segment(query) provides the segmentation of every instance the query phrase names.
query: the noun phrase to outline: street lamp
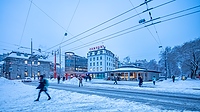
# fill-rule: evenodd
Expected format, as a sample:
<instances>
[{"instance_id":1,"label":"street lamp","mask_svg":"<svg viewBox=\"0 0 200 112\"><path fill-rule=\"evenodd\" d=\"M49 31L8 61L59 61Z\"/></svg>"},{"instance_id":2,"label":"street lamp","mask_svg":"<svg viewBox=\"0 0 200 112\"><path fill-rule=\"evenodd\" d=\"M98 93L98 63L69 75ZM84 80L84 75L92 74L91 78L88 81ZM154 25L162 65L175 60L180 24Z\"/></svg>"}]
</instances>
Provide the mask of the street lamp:
<instances>
[{"instance_id":1,"label":"street lamp","mask_svg":"<svg viewBox=\"0 0 200 112\"><path fill-rule=\"evenodd\" d=\"M164 52L165 58L164 56L165 60L164 58L165 64L165 80L167 80L167 54L166 50L164 50L162 46L159 46L159 48L162 48Z\"/></svg>"}]
</instances>

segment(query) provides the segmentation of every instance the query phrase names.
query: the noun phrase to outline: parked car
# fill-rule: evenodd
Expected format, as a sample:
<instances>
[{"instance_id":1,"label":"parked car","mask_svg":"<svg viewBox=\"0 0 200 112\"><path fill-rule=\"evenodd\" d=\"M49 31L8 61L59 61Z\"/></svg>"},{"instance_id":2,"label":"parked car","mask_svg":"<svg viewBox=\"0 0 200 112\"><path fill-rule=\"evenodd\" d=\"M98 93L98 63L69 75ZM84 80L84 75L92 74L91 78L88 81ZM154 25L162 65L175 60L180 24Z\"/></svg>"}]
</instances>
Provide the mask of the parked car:
<instances>
[{"instance_id":1,"label":"parked car","mask_svg":"<svg viewBox=\"0 0 200 112\"><path fill-rule=\"evenodd\" d=\"M32 82L32 79L29 77L25 77L23 80L22 78L22 82Z\"/></svg>"}]
</instances>

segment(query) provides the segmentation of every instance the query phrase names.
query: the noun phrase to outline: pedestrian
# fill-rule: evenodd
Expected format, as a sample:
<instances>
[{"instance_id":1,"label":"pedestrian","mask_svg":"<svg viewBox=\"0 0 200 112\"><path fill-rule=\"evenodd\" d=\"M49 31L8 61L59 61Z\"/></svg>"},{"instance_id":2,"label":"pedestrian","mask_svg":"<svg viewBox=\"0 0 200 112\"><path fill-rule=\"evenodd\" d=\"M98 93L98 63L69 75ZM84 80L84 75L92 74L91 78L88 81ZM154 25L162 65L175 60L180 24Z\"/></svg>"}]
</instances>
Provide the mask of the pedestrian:
<instances>
[{"instance_id":1,"label":"pedestrian","mask_svg":"<svg viewBox=\"0 0 200 112\"><path fill-rule=\"evenodd\" d=\"M81 75L78 77L79 81L79 87L82 86L83 86L82 80L82 76Z\"/></svg>"},{"instance_id":2,"label":"pedestrian","mask_svg":"<svg viewBox=\"0 0 200 112\"><path fill-rule=\"evenodd\" d=\"M91 82L92 77L89 75L89 81Z\"/></svg>"},{"instance_id":3,"label":"pedestrian","mask_svg":"<svg viewBox=\"0 0 200 112\"><path fill-rule=\"evenodd\" d=\"M114 84L117 84L117 77L114 76Z\"/></svg>"},{"instance_id":4,"label":"pedestrian","mask_svg":"<svg viewBox=\"0 0 200 112\"><path fill-rule=\"evenodd\" d=\"M63 83L65 80L65 76L63 76Z\"/></svg>"},{"instance_id":5,"label":"pedestrian","mask_svg":"<svg viewBox=\"0 0 200 112\"><path fill-rule=\"evenodd\" d=\"M58 79L58 85L60 82L60 76L58 74L57 81Z\"/></svg>"},{"instance_id":6,"label":"pedestrian","mask_svg":"<svg viewBox=\"0 0 200 112\"><path fill-rule=\"evenodd\" d=\"M173 74L172 79L174 83L175 81L175 76Z\"/></svg>"},{"instance_id":7,"label":"pedestrian","mask_svg":"<svg viewBox=\"0 0 200 112\"><path fill-rule=\"evenodd\" d=\"M85 77L87 83L87 79L89 78L89 75L87 73Z\"/></svg>"},{"instance_id":8,"label":"pedestrian","mask_svg":"<svg viewBox=\"0 0 200 112\"><path fill-rule=\"evenodd\" d=\"M140 75L139 73L138 76L139 84L138 84L140 88L142 86L143 80L141 76Z\"/></svg>"},{"instance_id":9,"label":"pedestrian","mask_svg":"<svg viewBox=\"0 0 200 112\"><path fill-rule=\"evenodd\" d=\"M154 77L153 75L152 82L153 80L153 85L155 85L156 79L155 75Z\"/></svg>"},{"instance_id":10,"label":"pedestrian","mask_svg":"<svg viewBox=\"0 0 200 112\"><path fill-rule=\"evenodd\" d=\"M43 92L44 91L48 97L48 100L52 99L51 98L49 94L47 93L47 89L49 85L48 80L43 78L45 77L42 75L40 75L39 80L40 82L38 83L40 83L38 87L35 89L40 89L39 93L38 94L38 98L34 101L39 101L40 96L41 92Z\"/></svg>"}]
</instances>

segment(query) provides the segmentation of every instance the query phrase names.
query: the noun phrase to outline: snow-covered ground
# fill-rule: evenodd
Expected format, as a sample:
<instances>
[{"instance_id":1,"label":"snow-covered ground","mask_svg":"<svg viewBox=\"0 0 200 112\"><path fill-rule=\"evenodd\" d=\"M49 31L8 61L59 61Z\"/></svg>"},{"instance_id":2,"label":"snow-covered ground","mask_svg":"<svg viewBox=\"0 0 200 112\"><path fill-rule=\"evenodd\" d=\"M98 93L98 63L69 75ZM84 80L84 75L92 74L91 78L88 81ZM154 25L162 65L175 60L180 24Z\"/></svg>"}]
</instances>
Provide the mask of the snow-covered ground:
<instances>
[{"instance_id":1,"label":"snow-covered ground","mask_svg":"<svg viewBox=\"0 0 200 112\"><path fill-rule=\"evenodd\" d=\"M200 80L198 79L194 80L189 78L190 79L184 80L184 81L180 79L176 79L175 82L172 82L172 79L170 79L158 82L158 80L154 86L152 82L143 82L143 87L138 87L138 82L136 81L118 81L118 84L116 85L114 85L114 81L108 81L101 79L93 79L91 82L83 80L83 85L86 86L93 86L108 88L108 87L113 88L131 89L136 90L154 91L163 92L180 93L193 94L200 95ZM65 81L60 81L60 83L76 85L78 86L78 80L77 78L73 78L73 79ZM48 82L52 83L57 83L57 80L55 79L53 79Z\"/></svg>"},{"instance_id":2,"label":"snow-covered ground","mask_svg":"<svg viewBox=\"0 0 200 112\"><path fill-rule=\"evenodd\" d=\"M15 112L19 111L44 112L97 112L165 112L170 110L161 110L158 108L135 102L126 101L126 100L113 99L105 97L90 94L81 94L62 90L58 90L49 88L48 91L52 98L51 100L47 101L47 96L42 92L39 102L34 102L38 94L38 90L33 86L26 85L19 81L13 80L8 80L4 78L0 78L0 112ZM185 81L178 80L174 83L169 80L161 82L157 82L154 87L151 82L144 82L144 87L140 88L136 86L138 82L121 81L117 82L122 85L114 85L113 81L95 80L90 81L92 82L87 82L83 81L84 86L96 86L107 87L120 88L135 89L139 89L153 91L162 91L164 90L170 92L177 92L195 94L200 94L200 90L194 90L193 88L200 89L200 80L193 80L189 79ZM61 83L78 85L78 80L74 78L68 81L62 82ZM57 83L57 80L50 80L49 83ZM172 111L177 111L176 109Z\"/></svg>"}]
</instances>

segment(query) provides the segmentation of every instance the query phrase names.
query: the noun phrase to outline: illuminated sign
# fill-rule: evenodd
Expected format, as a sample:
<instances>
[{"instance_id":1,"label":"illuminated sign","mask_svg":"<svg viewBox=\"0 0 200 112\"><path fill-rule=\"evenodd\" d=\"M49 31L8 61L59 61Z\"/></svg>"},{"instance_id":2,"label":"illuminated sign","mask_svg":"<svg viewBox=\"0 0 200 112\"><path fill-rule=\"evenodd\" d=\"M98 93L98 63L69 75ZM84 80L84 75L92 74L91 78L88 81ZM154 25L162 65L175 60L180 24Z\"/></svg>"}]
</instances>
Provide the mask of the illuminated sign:
<instances>
[{"instance_id":1,"label":"illuminated sign","mask_svg":"<svg viewBox=\"0 0 200 112\"><path fill-rule=\"evenodd\" d=\"M103 45L99 46L98 46L90 48L89 50L94 50L105 49L105 46Z\"/></svg>"}]
</instances>

